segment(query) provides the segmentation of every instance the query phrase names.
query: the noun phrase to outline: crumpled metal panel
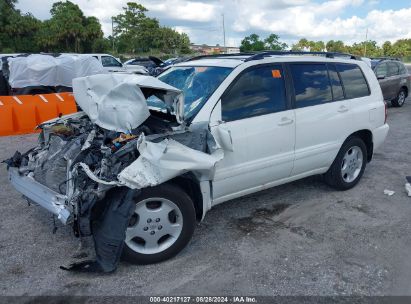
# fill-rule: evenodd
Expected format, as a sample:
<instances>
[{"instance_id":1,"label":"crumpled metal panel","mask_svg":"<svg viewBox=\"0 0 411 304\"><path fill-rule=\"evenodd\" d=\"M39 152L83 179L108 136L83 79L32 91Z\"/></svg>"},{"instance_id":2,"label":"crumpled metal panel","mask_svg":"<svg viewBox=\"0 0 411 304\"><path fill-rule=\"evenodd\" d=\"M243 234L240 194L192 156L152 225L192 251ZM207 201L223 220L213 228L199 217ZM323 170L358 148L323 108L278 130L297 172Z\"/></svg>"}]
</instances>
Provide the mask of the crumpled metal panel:
<instances>
[{"instance_id":1,"label":"crumpled metal panel","mask_svg":"<svg viewBox=\"0 0 411 304\"><path fill-rule=\"evenodd\" d=\"M104 74L78 78L73 80L73 91L76 101L81 108L89 117L92 122L105 129L114 131L127 133L142 124L150 115L146 100L141 88L147 88L164 92L163 97L165 103L170 104L180 95L181 91L151 76L126 74Z\"/></svg>"},{"instance_id":2,"label":"crumpled metal panel","mask_svg":"<svg viewBox=\"0 0 411 304\"><path fill-rule=\"evenodd\" d=\"M166 139L158 143L155 143L146 141L144 136L140 136L137 144L137 148L141 155L134 162L119 173L118 178L121 184L125 185L133 189L139 189L160 184L190 171L195 173L200 179L211 180L214 173L214 168L216 163L223 158L224 154L222 149L216 149L211 155L200 151L195 150L183 145L172 139Z\"/></svg>"}]
</instances>

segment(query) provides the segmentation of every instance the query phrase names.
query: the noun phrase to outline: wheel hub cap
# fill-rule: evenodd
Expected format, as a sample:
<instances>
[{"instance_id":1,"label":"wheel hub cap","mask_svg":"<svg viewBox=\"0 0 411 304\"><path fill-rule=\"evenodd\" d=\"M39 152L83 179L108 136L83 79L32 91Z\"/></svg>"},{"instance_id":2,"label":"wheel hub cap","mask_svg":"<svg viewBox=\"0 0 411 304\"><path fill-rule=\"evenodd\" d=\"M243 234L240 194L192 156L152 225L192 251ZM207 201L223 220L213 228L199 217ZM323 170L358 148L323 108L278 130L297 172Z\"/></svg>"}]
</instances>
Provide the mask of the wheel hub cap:
<instances>
[{"instance_id":1,"label":"wheel hub cap","mask_svg":"<svg viewBox=\"0 0 411 304\"><path fill-rule=\"evenodd\" d=\"M404 92L400 92L398 99L398 103L401 104L403 104L405 100L405 94Z\"/></svg>"},{"instance_id":2,"label":"wheel hub cap","mask_svg":"<svg viewBox=\"0 0 411 304\"><path fill-rule=\"evenodd\" d=\"M181 212L177 205L171 201L163 198L148 198L136 204L136 208L128 227L126 231L126 237L125 242L130 249L142 254L153 254L161 252L173 245L180 235L182 230L183 220Z\"/></svg>"},{"instance_id":3,"label":"wheel hub cap","mask_svg":"<svg viewBox=\"0 0 411 304\"><path fill-rule=\"evenodd\" d=\"M354 146L349 149L344 155L341 167L341 175L344 181L348 183L353 182L359 175L360 174L363 162L363 155L362 150L358 146Z\"/></svg>"}]
</instances>

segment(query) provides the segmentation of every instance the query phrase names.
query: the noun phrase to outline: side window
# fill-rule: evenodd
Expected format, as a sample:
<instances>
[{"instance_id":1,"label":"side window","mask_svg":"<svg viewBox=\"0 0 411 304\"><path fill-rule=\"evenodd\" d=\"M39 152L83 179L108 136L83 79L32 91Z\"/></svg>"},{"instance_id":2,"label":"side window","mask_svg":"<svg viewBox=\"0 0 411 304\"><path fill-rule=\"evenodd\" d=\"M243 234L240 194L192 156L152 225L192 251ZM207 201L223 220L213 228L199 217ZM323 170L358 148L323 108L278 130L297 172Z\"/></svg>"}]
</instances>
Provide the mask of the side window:
<instances>
[{"instance_id":1,"label":"side window","mask_svg":"<svg viewBox=\"0 0 411 304\"><path fill-rule=\"evenodd\" d=\"M105 67L121 67L121 64L114 58L110 56L102 56L102 65Z\"/></svg>"},{"instance_id":2,"label":"side window","mask_svg":"<svg viewBox=\"0 0 411 304\"><path fill-rule=\"evenodd\" d=\"M404 64L397 62L399 63L395 63L399 66L399 74L402 75L407 74L407 70L405 66L404 65Z\"/></svg>"},{"instance_id":3,"label":"side window","mask_svg":"<svg viewBox=\"0 0 411 304\"><path fill-rule=\"evenodd\" d=\"M344 94L340 78L337 71L336 66L333 64L327 64L328 68L331 85L332 86L333 100L336 101L344 99Z\"/></svg>"},{"instance_id":4,"label":"side window","mask_svg":"<svg viewBox=\"0 0 411 304\"><path fill-rule=\"evenodd\" d=\"M294 88L297 108L312 106L325 103L332 101L332 97L330 81L328 75L326 64L299 64L290 64Z\"/></svg>"},{"instance_id":5,"label":"side window","mask_svg":"<svg viewBox=\"0 0 411 304\"><path fill-rule=\"evenodd\" d=\"M379 64L378 64L375 70L375 73L377 77L387 77L388 75L388 68L387 63L381 63Z\"/></svg>"},{"instance_id":6,"label":"side window","mask_svg":"<svg viewBox=\"0 0 411 304\"><path fill-rule=\"evenodd\" d=\"M337 69L340 75L344 88L347 99L357 98L370 95L369 87L365 78L359 66L355 64L336 64Z\"/></svg>"},{"instance_id":7,"label":"side window","mask_svg":"<svg viewBox=\"0 0 411 304\"><path fill-rule=\"evenodd\" d=\"M271 65L253 68L240 75L222 97L222 117L223 121L232 121L246 118L261 115L282 111L286 109L286 97L283 70L280 65Z\"/></svg>"},{"instance_id":8,"label":"side window","mask_svg":"<svg viewBox=\"0 0 411 304\"><path fill-rule=\"evenodd\" d=\"M393 62L389 62L388 65L388 76L394 76L399 75L399 65L398 67L397 63Z\"/></svg>"}]
</instances>

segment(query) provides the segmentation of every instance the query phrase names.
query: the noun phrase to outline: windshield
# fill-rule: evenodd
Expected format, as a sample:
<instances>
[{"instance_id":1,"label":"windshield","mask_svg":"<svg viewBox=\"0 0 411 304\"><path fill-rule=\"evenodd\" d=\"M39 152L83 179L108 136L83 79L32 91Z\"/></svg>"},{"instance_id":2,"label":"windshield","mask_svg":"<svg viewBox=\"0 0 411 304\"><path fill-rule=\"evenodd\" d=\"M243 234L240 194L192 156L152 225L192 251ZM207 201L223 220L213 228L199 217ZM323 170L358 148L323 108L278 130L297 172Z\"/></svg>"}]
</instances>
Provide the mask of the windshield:
<instances>
[{"instance_id":1,"label":"windshield","mask_svg":"<svg viewBox=\"0 0 411 304\"><path fill-rule=\"evenodd\" d=\"M196 115L203 105L232 70L232 68L220 67L171 67L170 69L161 74L158 78L162 81L181 90L184 95L184 116L186 120L189 120ZM153 96L147 99L149 106L162 109L165 109L165 104Z\"/></svg>"}]
</instances>

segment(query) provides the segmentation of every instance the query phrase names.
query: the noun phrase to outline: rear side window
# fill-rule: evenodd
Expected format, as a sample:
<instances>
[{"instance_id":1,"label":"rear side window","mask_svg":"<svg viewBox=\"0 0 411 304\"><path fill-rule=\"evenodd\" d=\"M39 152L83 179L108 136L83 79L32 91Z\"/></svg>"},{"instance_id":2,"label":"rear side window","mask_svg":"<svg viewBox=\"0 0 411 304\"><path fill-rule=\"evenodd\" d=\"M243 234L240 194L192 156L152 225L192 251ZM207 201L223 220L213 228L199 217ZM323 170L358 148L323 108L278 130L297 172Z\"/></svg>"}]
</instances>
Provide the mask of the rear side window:
<instances>
[{"instance_id":1,"label":"rear side window","mask_svg":"<svg viewBox=\"0 0 411 304\"><path fill-rule=\"evenodd\" d=\"M121 62L120 64L117 60L110 56L102 56L101 59L102 59L102 63L103 67L121 67Z\"/></svg>"},{"instance_id":2,"label":"rear side window","mask_svg":"<svg viewBox=\"0 0 411 304\"><path fill-rule=\"evenodd\" d=\"M377 77L386 77L388 74L388 68L387 63L381 63L379 64L378 64L375 70L375 73Z\"/></svg>"},{"instance_id":3,"label":"rear side window","mask_svg":"<svg viewBox=\"0 0 411 304\"><path fill-rule=\"evenodd\" d=\"M222 117L223 121L232 121L246 118L261 115L282 111L286 109L286 97L283 71L281 65L271 65L252 68L239 76L234 83L222 97Z\"/></svg>"},{"instance_id":4,"label":"rear side window","mask_svg":"<svg viewBox=\"0 0 411 304\"><path fill-rule=\"evenodd\" d=\"M331 85L332 86L333 100L336 101L344 99L344 94L340 78L336 69L336 66L333 64L328 64L328 68Z\"/></svg>"},{"instance_id":5,"label":"rear side window","mask_svg":"<svg viewBox=\"0 0 411 304\"><path fill-rule=\"evenodd\" d=\"M296 103L297 108L312 106L332 101L332 97L330 81L328 77L327 67L326 64L291 64L290 67L294 86Z\"/></svg>"},{"instance_id":6,"label":"rear side window","mask_svg":"<svg viewBox=\"0 0 411 304\"><path fill-rule=\"evenodd\" d=\"M397 63L393 62L389 62L388 65L388 76L394 76L399 75L399 65L398 67Z\"/></svg>"},{"instance_id":7,"label":"rear side window","mask_svg":"<svg viewBox=\"0 0 411 304\"><path fill-rule=\"evenodd\" d=\"M400 75L407 74L407 70L405 66L403 65L405 64L399 63L396 64L399 66L399 73Z\"/></svg>"},{"instance_id":8,"label":"rear side window","mask_svg":"<svg viewBox=\"0 0 411 304\"><path fill-rule=\"evenodd\" d=\"M336 64L337 69L340 75L344 88L347 99L357 98L367 96L370 94L369 88L366 80L359 66L354 64Z\"/></svg>"}]
</instances>

